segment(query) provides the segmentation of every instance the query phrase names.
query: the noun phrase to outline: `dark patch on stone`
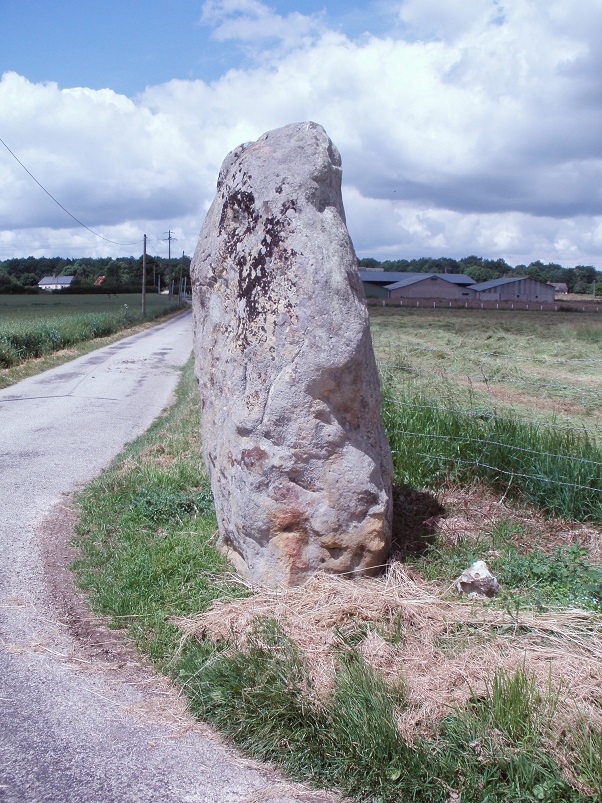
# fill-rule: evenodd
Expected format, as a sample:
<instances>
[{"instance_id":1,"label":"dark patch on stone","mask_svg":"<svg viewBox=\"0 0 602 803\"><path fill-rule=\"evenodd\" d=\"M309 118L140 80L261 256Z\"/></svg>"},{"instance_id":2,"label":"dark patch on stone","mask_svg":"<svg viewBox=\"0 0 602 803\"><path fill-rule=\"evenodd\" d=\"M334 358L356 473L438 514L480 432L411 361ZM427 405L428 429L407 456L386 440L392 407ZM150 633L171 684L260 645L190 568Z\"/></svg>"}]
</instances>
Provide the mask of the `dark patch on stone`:
<instances>
[{"instance_id":1,"label":"dark patch on stone","mask_svg":"<svg viewBox=\"0 0 602 803\"><path fill-rule=\"evenodd\" d=\"M243 449L241 453L241 462L245 467L250 470L256 467L260 468L264 460L268 455L267 452L262 449L258 446L247 449Z\"/></svg>"},{"instance_id":2,"label":"dark patch on stone","mask_svg":"<svg viewBox=\"0 0 602 803\"><path fill-rule=\"evenodd\" d=\"M219 234L225 234L225 254L238 268L237 299L243 302L243 309L238 310L237 339L243 349L251 344L250 327L261 318L256 334L264 333L261 339L265 340L265 318L266 312L277 308L282 293L273 293L272 283L274 271L271 263L275 258L282 264L297 256L295 251L284 246L286 230L292 223L286 214L291 210L296 211L296 201L292 199L282 204L279 216L269 215L262 218L257 211L253 194L242 190L237 190L229 195L222 207L219 224ZM255 253L250 255L247 248L239 248L249 236L257 232L259 225L263 225L263 236Z\"/></svg>"}]
</instances>

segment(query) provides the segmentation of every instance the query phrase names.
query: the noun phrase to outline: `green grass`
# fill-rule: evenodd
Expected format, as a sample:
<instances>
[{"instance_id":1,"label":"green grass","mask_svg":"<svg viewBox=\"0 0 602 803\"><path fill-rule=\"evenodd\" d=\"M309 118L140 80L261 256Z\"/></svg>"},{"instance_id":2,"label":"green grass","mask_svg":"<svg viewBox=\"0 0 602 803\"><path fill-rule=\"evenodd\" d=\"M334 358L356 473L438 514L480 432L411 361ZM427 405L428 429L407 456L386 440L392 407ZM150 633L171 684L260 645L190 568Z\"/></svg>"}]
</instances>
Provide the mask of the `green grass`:
<instances>
[{"instance_id":1,"label":"green grass","mask_svg":"<svg viewBox=\"0 0 602 803\"><path fill-rule=\"evenodd\" d=\"M145 317L140 310L140 297L136 295L106 296L93 295L85 296L52 294L48 296L12 296L0 297L0 369L13 367L29 359L36 358L93 339L107 336L140 323L145 320L153 320L177 309L177 304L157 295L149 297Z\"/></svg>"},{"instance_id":2,"label":"green grass","mask_svg":"<svg viewBox=\"0 0 602 803\"><path fill-rule=\"evenodd\" d=\"M515 522L502 520L493 525L482 527L476 537L457 536L452 543L437 535L431 538L424 551L418 555L406 557L407 561L418 568L425 579L438 581L444 578L456 578L476 560L484 559L502 587L502 593L495 600L502 606L544 609L559 607L572 607L602 612L602 568L591 563L586 549L576 543L545 549L533 542L533 537Z\"/></svg>"},{"instance_id":3,"label":"green grass","mask_svg":"<svg viewBox=\"0 0 602 803\"><path fill-rule=\"evenodd\" d=\"M92 607L125 633L163 670L182 686L196 715L212 723L249 755L278 763L291 777L340 791L355 801L447 803L455 794L461 803L493 801L583 801L601 793L598 763L600 735L586 724L566 742L566 760L574 775L591 793L585 796L564 774L549 749L549 729L559 690L537 688L533 679L521 666L514 672L500 670L488 679L482 696L474 695L467 706L455 709L429 733L406 740L397 726L398 717L412 702L401 678L393 685L364 661L353 638L339 639L334 689L318 696L302 653L273 620L258 620L244 644L189 638L184 644L172 618L203 612L213 600L240 595L240 586L230 583L226 564L213 543L216 524L206 475L200 456L197 389L189 363L183 374L175 404L80 496L81 516L75 539L80 555L74 566L78 582L88 593ZM524 535L514 523L493 526L480 545L516 561L509 569L516 594L527 603L533 585L541 585L541 565L551 586L585 561L582 552L562 550L547 557L513 546ZM422 563L437 580L465 567L475 545L466 543L441 555L435 549Z\"/></svg>"},{"instance_id":4,"label":"green grass","mask_svg":"<svg viewBox=\"0 0 602 803\"><path fill-rule=\"evenodd\" d=\"M170 618L204 610L214 598L239 593L224 577L225 561L212 544L216 526L211 493L200 455L198 424L198 404L192 403L197 391L190 365L179 388L176 401L167 417L161 417L147 434L126 450L113 466L85 489L79 499L81 513L75 539L80 555L73 567L79 584L87 591L94 609L110 618L114 626L124 627L138 646L160 662L169 658L179 638L177 628L169 623Z\"/></svg>"},{"instance_id":5,"label":"green grass","mask_svg":"<svg viewBox=\"0 0 602 803\"><path fill-rule=\"evenodd\" d=\"M584 717L572 735L571 749L577 778L588 787L594 790L599 790L599 799L602 799L602 728L591 725Z\"/></svg>"},{"instance_id":6,"label":"green grass","mask_svg":"<svg viewBox=\"0 0 602 803\"><path fill-rule=\"evenodd\" d=\"M487 684L486 691L482 697L474 697L467 711L452 714L441 723L436 754L442 777L461 779L462 800L521 801L575 801L585 799L561 775L558 767L547 753L545 741L549 735L559 693L550 687L546 695L541 695L533 677L521 666L512 673L499 669Z\"/></svg>"},{"instance_id":7,"label":"green grass","mask_svg":"<svg viewBox=\"0 0 602 803\"><path fill-rule=\"evenodd\" d=\"M125 303L132 310L139 310L141 306L141 294L82 294L40 293L36 295L14 295L0 296L0 323L12 322L22 324L88 313L110 313L119 312ZM146 299L147 310L151 312L164 309L169 305L168 296L155 294L147 294Z\"/></svg>"},{"instance_id":8,"label":"green grass","mask_svg":"<svg viewBox=\"0 0 602 803\"><path fill-rule=\"evenodd\" d=\"M379 364L396 370L407 381L411 379L435 400L448 395L472 408L506 417L539 420L561 425L575 425L585 428L595 437L602 437L600 366L602 362L601 316L596 314L521 312L486 310L414 310L407 308L370 308L372 336Z\"/></svg>"},{"instance_id":9,"label":"green grass","mask_svg":"<svg viewBox=\"0 0 602 803\"><path fill-rule=\"evenodd\" d=\"M490 680L483 697L473 697L468 709L453 711L429 737L418 737L409 743L402 737L396 723L396 714L404 705L404 696L399 687L392 687L352 649L340 654L334 690L326 700L315 695L304 661L294 644L268 619L257 623L245 650L210 649L206 644L190 645L178 665L178 675L197 714L217 726L249 754L257 758L279 762L294 778L337 789L354 800L393 803L407 800L442 803L454 798L465 803L485 801L578 801L587 799L562 776L560 769L545 749L559 692L551 688L545 696L538 691L534 678L520 666L513 674L500 669ZM590 782L594 772L591 738L577 755L576 766L586 765Z\"/></svg>"},{"instance_id":10,"label":"green grass","mask_svg":"<svg viewBox=\"0 0 602 803\"><path fill-rule=\"evenodd\" d=\"M469 407L460 395L455 399L453 388L444 388L438 396L411 381L405 381L389 372L384 373L383 394L383 422L393 454L396 480L416 487L436 487L451 477L455 482L465 483L479 477L512 497L533 503L550 514L577 520L602 521L602 449L586 430L569 429L507 418Z\"/></svg>"},{"instance_id":11,"label":"green grass","mask_svg":"<svg viewBox=\"0 0 602 803\"><path fill-rule=\"evenodd\" d=\"M214 724L249 754L264 760L276 761L294 777L320 785L336 788L358 800L396 801L405 793L422 795L418 799L446 800L444 788L430 779L428 745L408 745L400 735L395 719L395 706L403 703L399 689L393 689L354 651L340 654L335 689L328 700L319 699L310 680L304 660L293 642L286 638L271 620L261 620L250 635L246 650L226 650L209 655L203 645L191 645L179 664L179 677L198 715Z\"/></svg>"},{"instance_id":12,"label":"green grass","mask_svg":"<svg viewBox=\"0 0 602 803\"><path fill-rule=\"evenodd\" d=\"M540 507L549 514L582 521L602 521L602 384L600 380L602 349L600 318L592 315L465 310L370 309L373 338L383 380L383 419L393 452L397 481L419 487L436 488L449 479L459 483L482 479L503 494Z\"/></svg>"}]
</instances>

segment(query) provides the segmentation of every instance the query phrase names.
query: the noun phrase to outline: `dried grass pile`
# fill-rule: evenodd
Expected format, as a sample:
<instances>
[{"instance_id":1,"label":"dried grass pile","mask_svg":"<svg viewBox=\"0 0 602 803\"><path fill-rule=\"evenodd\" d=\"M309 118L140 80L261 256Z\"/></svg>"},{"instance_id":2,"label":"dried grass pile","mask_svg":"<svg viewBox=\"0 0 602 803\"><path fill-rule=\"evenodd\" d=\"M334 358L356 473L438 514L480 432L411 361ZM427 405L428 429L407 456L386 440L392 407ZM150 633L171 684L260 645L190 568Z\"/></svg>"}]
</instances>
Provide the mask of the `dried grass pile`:
<instances>
[{"instance_id":1,"label":"dried grass pile","mask_svg":"<svg viewBox=\"0 0 602 803\"><path fill-rule=\"evenodd\" d=\"M405 737L430 729L435 722L485 688L486 683L500 667L512 670L520 665L535 675L543 692L551 686L560 690L559 727L582 714L602 727L602 642L599 616L582 610L565 610L540 614L529 612L514 615L480 602L468 602L458 599L449 589L444 593L431 583L426 583L400 563L394 561L381 578L347 579L329 575L318 575L302 586L276 590L249 586L250 596L241 599L216 601L205 614L177 620L186 637L225 639L235 648L245 648L246 639L258 619L273 618L306 657L310 674L319 695L326 695L332 688L338 649L354 645L369 664L392 681L404 684L408 706L400 713L399 726Z\"/></svg>"}]
</instances>

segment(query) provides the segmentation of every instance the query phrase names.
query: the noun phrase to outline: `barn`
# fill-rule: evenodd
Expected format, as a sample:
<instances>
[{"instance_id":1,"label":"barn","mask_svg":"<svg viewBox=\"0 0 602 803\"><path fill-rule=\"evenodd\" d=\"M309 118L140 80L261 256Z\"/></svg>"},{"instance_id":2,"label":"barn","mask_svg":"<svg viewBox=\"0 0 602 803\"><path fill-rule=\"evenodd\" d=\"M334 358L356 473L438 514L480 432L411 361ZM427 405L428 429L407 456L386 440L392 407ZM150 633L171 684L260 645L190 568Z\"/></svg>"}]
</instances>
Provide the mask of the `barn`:
<instances>
[{"instance_id":1,"label":"barn","mask_svg":"<svg viewBox=\"0 0 602 803\"><path fill-rule=\"evenodd\" d=\"M426 299L426 298L451 300L456 299L468 300L477 297L470 285L457 284L449 280L447 275L427 274L419 274L394 283L388 286L389 298L395 299L412 298Z\"/></svg>"},{"instance_id":2,"label":"barn","mask_svg":"<svg viewBox=\"0 0 602 803\"><path fill-rule=\"evenodd\" d=\"M472 290L475 281L465 274L443 274L387 271L366 269L360 271L366 297L403 299L405 298L462 299L466 300L477 297Z\"/></svg>"},{"instance_id":3,"label":"barn","mask_svg":"<svg viewBox=\"0 0 602 803\"><path fill-rule=\"evenodd\" d=\"M546 283L526 277L511 277L492 280L472 285L472 289L477 292L479 300L490 301L554 302L555 298L555 289Z\"/></svg>"}]
</instances>

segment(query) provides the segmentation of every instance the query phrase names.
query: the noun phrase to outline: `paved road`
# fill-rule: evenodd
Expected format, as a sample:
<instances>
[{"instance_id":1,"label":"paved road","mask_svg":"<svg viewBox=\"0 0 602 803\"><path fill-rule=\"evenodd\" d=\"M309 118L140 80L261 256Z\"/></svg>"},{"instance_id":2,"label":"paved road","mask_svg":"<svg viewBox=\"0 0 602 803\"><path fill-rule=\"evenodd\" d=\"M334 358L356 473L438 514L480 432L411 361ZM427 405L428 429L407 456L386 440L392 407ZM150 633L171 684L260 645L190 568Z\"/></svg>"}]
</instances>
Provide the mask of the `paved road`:
<instances>
[{"instance_id":1,"label":"paved road","mask_svg":"<svg viewBox=\"0 0 602 803\"><path fill-rule=\"evenodd\" d=\"M170 400L182 366L191 352L190 313L22 382L0 392L0 800L15 803L120 801L198 801L202 803L320 801L330 798L287 785L261 767L245 762L189 717L173 689L142 665L113 648L90 650L66 625L57 600L57 577L67 559L64 544L53 535L52 521L61 520L61 503L68 506L68 495L97 474L126 443L144 431Z\"/></svg>"}]
</instances>

